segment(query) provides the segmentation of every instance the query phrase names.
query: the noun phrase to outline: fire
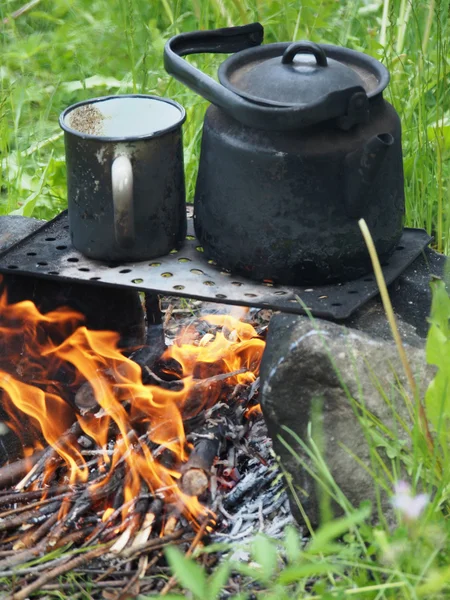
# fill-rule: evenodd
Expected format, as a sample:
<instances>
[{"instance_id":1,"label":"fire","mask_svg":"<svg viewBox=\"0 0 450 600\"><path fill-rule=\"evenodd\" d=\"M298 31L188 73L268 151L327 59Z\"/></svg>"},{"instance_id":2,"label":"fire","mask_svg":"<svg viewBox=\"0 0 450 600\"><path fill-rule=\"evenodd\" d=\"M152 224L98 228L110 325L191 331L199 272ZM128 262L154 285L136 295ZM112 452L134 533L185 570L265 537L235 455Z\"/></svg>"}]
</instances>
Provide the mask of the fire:
<instances>
[{"instance_id":1,"label":"fire","mask_svg":"<svg viewBox=\"0 0 450 600\"><path fill-rule=\"evenodd\" d=\"M56 478L59 483L73 485L86 482L91 468L75 436L62 435L76 422L83 433L94 441L101 450L96 458L101 476L89 485L90 493L101 498L99 510L104 512L103 520L107 521L114 512L107 491L118 470L124 470L123 503L129 503L142 492L164 497L165 502L194 521L207 512L196 497L187 496L178 485L181 467L188 459L190 447L186 439L184 422L223 398L222 384L235 385L251 383L257 377L264 344L253 327L230 316L209 316L204 319L217 330L199 342L183 343L189 336L189 332L182 332L175 344L167 349L163 359L183 382L182 388L175 391L152 385L143 385L140 367L122 354L118 346L118 334L108 331L90 331L83 324L83 315L67 308L61 308L44 315L29 301L9 305L5 291L0 297L0 338L4 347L0 354L0 388L2 392L2 405L7 414L6 422L21 437L24 447L42 448L47 445L52 446L65 463L64 473L49 464L43 478L30 486L40 488ZM88 381L98 405L94 411L81 414L74 401L77 390ZM199 387L198 380L207 378L212 383ZM222 382L218 374L235 373ZM151 449L163 449L154 456Z\"/></svg>"}]
</instances>

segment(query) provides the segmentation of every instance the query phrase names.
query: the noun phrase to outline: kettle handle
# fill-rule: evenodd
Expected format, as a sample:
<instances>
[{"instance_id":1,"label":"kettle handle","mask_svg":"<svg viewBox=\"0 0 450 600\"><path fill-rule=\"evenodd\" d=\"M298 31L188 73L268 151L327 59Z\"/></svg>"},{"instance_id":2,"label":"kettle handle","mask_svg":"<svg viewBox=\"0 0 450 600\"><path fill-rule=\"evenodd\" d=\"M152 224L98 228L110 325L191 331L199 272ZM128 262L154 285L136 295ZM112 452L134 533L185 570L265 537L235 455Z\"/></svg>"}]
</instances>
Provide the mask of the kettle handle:
<instances>
[{"instance_id":1,"label":"kettle handle","mask_svg":"<svg viewBox=\"0 0 450 600\"><path fill-rule=\"evenodd\" d=\"M363 95L367 104L367 97L362 87L358 86L333 92L319 98L316 102L301 106L273 107L255 103L244 98L223 86L181 58L186 55L198 53L229 53L236 52L261 44L264 36L264 29L260 23L253 23L242 26L179 34L169 39L164 48L164 65L167 72L204 98L220 108L244 125L261 129L282 131L304 127L337 117L345 118L353 96L358 95L358 102Z\"/></svg>"}]
</instances>

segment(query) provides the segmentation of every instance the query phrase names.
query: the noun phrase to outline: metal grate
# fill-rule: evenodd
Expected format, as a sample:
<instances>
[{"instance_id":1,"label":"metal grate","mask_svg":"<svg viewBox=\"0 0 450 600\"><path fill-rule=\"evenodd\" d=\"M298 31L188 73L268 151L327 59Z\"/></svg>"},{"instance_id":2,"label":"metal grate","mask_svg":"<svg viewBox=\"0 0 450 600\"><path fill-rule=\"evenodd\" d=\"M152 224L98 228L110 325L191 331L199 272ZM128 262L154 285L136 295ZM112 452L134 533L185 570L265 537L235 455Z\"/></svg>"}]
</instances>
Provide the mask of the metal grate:
<instances>
[{"instance_id":1,"label":"metal grate","mask_svg":"<svg viewBox=\"0 0 450 600\"><path fill-rule=\"evenodd\" d=\"M188 234L183 248L159 259L135 263L109 264L89 259L71 247L67 213L66 211L11 248L0 256L0 272L8 273L12 272L46 278L82 282L105 286L129 288L175 296L181 296L222 303L258 307L264 307L291 313L305 314L304 308L297 298L301 299L315 316L338 320L346 318L379 292L373 275L369 274L359 279L339 284L309 287L293 287L254 282L222 270L203 256L202 249L193 233L192 210L188 212ZM432 239L423 229L405 229L399 245L388 263L382 268L388 285L417 258Z\"/></svg>"}]
</instances>

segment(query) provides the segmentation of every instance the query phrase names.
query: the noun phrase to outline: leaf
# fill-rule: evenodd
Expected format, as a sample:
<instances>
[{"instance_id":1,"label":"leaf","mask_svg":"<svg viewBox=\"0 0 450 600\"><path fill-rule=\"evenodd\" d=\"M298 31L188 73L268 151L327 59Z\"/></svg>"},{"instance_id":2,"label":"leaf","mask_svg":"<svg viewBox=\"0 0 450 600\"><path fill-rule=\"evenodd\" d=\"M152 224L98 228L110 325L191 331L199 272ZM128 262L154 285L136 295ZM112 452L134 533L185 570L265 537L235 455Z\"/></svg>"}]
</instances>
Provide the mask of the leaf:
<instances>
[{"instance_id":1,"label":"leaf","mask_svg":"<svg viewBox=\"0 0 450 600\"><path fill-rule=\"evenodd\" d=\"M284 543L287 557L290 563L297 561L301 555L301 551L300 544L299 535L297 531L294 527L290 526L285 529L285 539Z\"/></svg>"},{"instance_id":2,"label":"leaf","mask_svg":"<svg viewBox=\"0 0 450 600\"><path fill-rule=\"evenodd\" d=\"M446 422L450 417L450 400L448 392L450 388L450 328L449 324L450 314L450 300L444 282L440 280L435 280L431 283L432 295L432 303L429 332L427 337L426 350L427 362L438 367L438 371L429 385L425 395L425 400L427 415L436 431L440 431L441 443L446 443Z\"/></svg>"},{"instance_id":3,"label":"leaf","mask_svg":"<svg viewBox=\"0 0 450 600\"><path fill-rule=\"evenodd\" d=\"M28 217L31 217L37 201L38 200L45 182L48 170L51 163L51 156L40 179L36 190L28 197L20 208L15 210L10 213L12 215L20 215Z\"/></svg>"},{"instance_id":4,"label":"leaf","mask_svg":"<svg viewBox=\"0 0 450 600\"><path fill-rule=\"evenodd\" d=\"M334 573L340 570L340 568L330 563L316 562L318 563L310 563L301 565L297 565L288 567L281 572L276 583L286 585L298 582L305 578L309 578L329 573Z\"/></svg>"},{"instance_id":5,"label":"leaf","mask_svg":"<svg viewBox=\"0 0 450 600\"><path fill-rule=\"evenodd\" d=\"M256 567L241 563L233 562L232 566L233 570L238 572L243 575L249 577L254 580L259 581L265 581L265 578L260 567Z\"/></svg>"},{"instance_id":6,"label":"leaf","mask_svg":"<svg viewBox=\"0 0 450 600\"><path fill-rule=\"evenodd\" d=\"M175 546L165 548L165 553L168 563L171 568L173 573L177 578L181 585L189 590L200 600L206 600L206 577L203 569L192 560L185 557Z\"/></svg>"},{"instance_id":7,"label":"leaf","mask_svg":"<svg viewBox=\"0 0 450 600\"><path fill-rule=\"evenodd\" d=\"M257 535L253 543L252 550L252 555L254 559L262 568L261 578L267 581L272 577L277 565L277 551L273 544L265 536Z\"/></svg>"},{"instance_id":8,"label":"leaf","mask_svg":"<svg viewBox=\"0 0 450 600\"><path fill-rule=\"evenodd\" d=\"M317 530L311 543L308 547L308 553L320 553L326 550L328 543L337 538L340 537L350 529L366 520L371 515L371 508L369 504L366 504L348 516L328 522L327 524Z\"/></svg>"},{"instance_id":9,"label":"leaf","mask_svg":"<svg viewBox=\"0 0 450 600\"><path fill-rule=\"evenodd\" d=\"M214 600L219 597L220 592L228 581L230 571L230 567L228 563L224 563L209 577L207 585L208 595L207 593L208 600Z\"/></svg>"}]
</instances>

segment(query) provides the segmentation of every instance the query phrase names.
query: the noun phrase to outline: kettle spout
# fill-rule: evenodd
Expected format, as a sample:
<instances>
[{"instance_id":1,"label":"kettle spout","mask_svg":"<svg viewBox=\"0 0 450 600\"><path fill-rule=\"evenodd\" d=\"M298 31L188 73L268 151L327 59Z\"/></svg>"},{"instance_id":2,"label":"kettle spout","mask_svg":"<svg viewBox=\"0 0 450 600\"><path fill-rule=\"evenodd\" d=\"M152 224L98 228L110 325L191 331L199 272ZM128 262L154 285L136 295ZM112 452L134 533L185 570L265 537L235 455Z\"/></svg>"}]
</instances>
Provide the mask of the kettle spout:
<instances>
[{"instance_id":1,"label":"kettle spout","mask_svg":"<svg viewBox=\"0 0 450 600\"><path fill-rule=\"evenodd\" d=\"M359 218L363 216L363 210L366 204L366 196L384 160L389 149L394 144L394 137L388 133L382 133L372 137L363 148L350 153L345 158L345 206L347 214L351 217L355 218Z\"/></svg>"}]
</instances>

